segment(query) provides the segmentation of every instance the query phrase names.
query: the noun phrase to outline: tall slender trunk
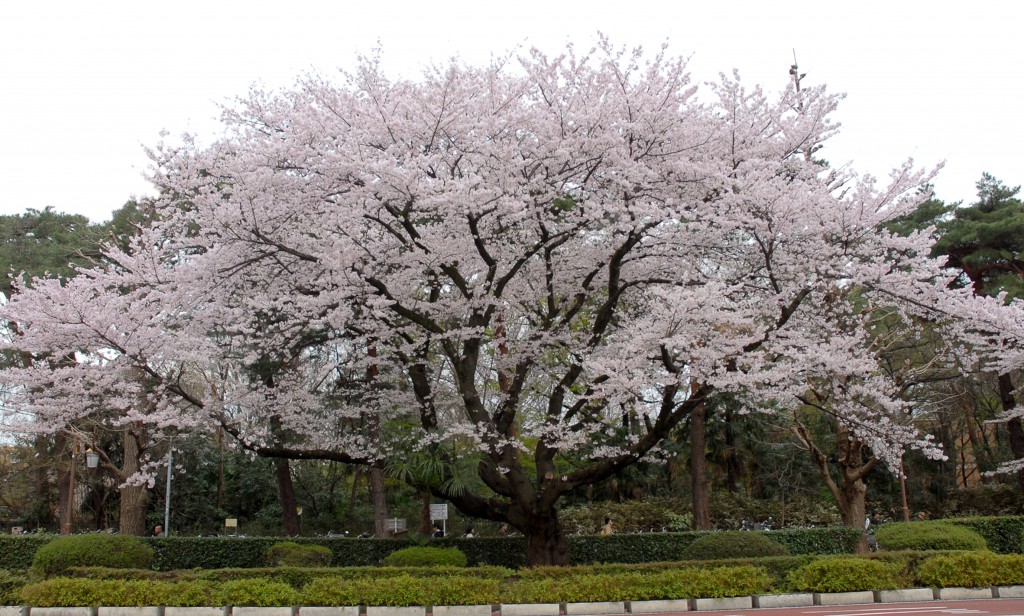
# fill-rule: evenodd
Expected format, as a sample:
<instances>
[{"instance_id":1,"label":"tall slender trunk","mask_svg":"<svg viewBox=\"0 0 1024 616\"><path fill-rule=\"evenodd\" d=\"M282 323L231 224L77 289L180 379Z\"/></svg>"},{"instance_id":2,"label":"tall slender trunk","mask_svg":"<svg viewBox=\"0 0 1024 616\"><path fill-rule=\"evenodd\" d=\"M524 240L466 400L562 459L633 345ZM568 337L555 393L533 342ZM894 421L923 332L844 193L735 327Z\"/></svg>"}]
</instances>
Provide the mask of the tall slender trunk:
<instances>
[{"instance_id":1,"label":"tall slender trunk","mask_svg":"<svg viewBox=\"0 0 1024 616\"><path fill-rule=\"evenodd\" d=\"M301 533L300 520L297 509L297 501L290 471L289 459L283 458L274 458L274 464L280 504L282 508L284 531L287 536L297 536Z\"/></svg>"},{"instance_id":2,"label":"tall slender trunk","mask_svg":"<svg viewBox=\"0 0 1024 616\"><path fill-rule=\"evenodd\" d=\"M690 414L691 476L691 486L693 505L693 525L696 530L711 530L711 525L706 455L706 405L702 403L695 406Z\"/></svg>"},{"instance_id":3,"label":"tall slender trunk","mask_svg":"<svg viewBox=\"0 0 1024 616\"><path fill-rule=\"evenodd\" d=\"M432 529L432 524L430 508L432 500L432 495L429 489L421 489L421 496L422 502L421 511L421 515L419 533L425 536L430 536Z\"/></svg>"},{"instance_id":4,"label":"tall slender trunk","mask_svg":"<svg viewBox=\"0 0 1024 616\"><path fill-rule=\"evenodd\" d=\"M123 460L119 479L123 482L119 490L120 495L119 518L119 533L123 535L143 536L147 534L145 516L149 498L148 488L144 485L128 484L124 481L139 471L139 464L141 453L137 436L129 429L125 429L122 436Z\"/></svg>"},{"instance_id":5,"label":"tall slender trunk","mask_svg":"<svg viewBox=\"0 0 1024 616\"><path fill-rule=\"evenodd\" d=\"M371 467L368 469L369 481L369 486L373 512L374 526L374 533L377 538L384 538L388 535L387 522L388 511L387 513L386 493L383 470L376 467Z\"/></svg>"},{"instance_id":6,"label":"tall slender trunk","mask_svg":"<svg viewBox=\"0 0 1024 616\"><path fill-rule=\"evenodd\" d=\"M739 480L742 471L739 456L737 450L735 432L733 423L735 418L731 409L726 408L724 415L725 428L724 431L724 438L726 449L726 486L728 491L734 493L738 491Z\"/></svg>"},{"instance_id":7,"label":"tall slender trunk","mask_svg":"<svg viewBox=\"0 0 1024 616\"><path fill-rule=\"evenodd\" d=\"M69 443L65 435L61 431L56 438L56 451L58 456L67 460L67 466L58 473L58 511L60 534L71 534L73 530L74 506L75 458L74 443Z\"/></svg>"},{"instance_id":8,"label":"tall slender trunk","mask_svg":"<svg viewBox=\"0 0 1024 616\"><path fill-rule=\"evenodd\" d=\"M1024 460L1024 426L1020 417L1014 417L1008 421L1008 432L1010 449L1015 458ZM1000 374L998 380L999 392L1004 414L1009 414L1016 406L1016 401L1013 394L1014 385L1009 374ZM1024 495L1024 468L1017 472L1018 487Z\"/></svg>"},{"instance_id":9,"label":"tall slender trunk","mask_svg":"<svg viewBox=\"0 0 1024 616\"><path fill-rule=\"evenodd\" d=\"M54 521L52 508L53 504L52 491L53 483L50 473L51 465L40 462L46 460L52 460L53 452L50 447L50 440L44 436L37 436L33 443L37 463L33 466L34 484L34 495L35 503L32 509L34 529L51 527ZM59 446L54 450L60 452ZM58 479L58 486L62 485Z\"/></svg>"}]
</instances>

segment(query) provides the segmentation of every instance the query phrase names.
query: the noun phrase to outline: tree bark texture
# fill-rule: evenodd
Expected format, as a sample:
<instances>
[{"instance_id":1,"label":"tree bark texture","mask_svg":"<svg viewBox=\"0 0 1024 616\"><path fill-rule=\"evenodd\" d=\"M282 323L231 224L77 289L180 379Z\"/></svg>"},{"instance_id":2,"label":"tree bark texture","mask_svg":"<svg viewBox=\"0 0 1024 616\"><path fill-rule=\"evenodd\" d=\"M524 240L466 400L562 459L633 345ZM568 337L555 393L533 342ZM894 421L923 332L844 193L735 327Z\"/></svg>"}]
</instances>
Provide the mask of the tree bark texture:
<instances>
[{"instance_id":1,"label":"tree bark texture","mask_svg":"<svg viewBox=\"0 0 1024 616\"><path fill-rule=\"evenodd\" d=\"M123 462L118 479L123 483L119 489L120 496L119 517L119 533L123 535L143 536L147 534L145 516L149 498L148 488L143 485L126 484L125 481L139 470L139 461L141 454L137 435L130 429L126 429L123 433L122 439L123 453Z\"/></svg>"},{"instance_id":2,"label":"tree bark texture","mask_svg":"<svg viewBox=\"0 0 1024 616\"><path fill-rule=\"evenodd\" d=\"M1010 449L1016 459L1024 459L1024 428L1020 417L1013 417L1007 423ZM1009 414L1016 406L1016 401L1013 394L1014 386L1010 374L1002 374L998 376L999 393L1004 413ZM1024 469L1017 472L1018 487L1024 496Z\"/></svg>"},{"instance_id":3,"label":"tree bark texture","mask_svg":"<svg viewBox=\"0 0 1024 616\"><path fill-rule=\"evenodd\" d=\"M283 521L284 531L287 536L297 536L301 533L300 518L297 511L297 501L290 471L290 465L287 458L275 458L274 463L280 503L283 511Z\"/></svg>"},{"instance_id":4,"label":"tree bark texture","mask_svg":"<svg viewBox=\"0 0 1024 616\"><path fill-rule=\"evenodd\" d=\"M693 505L693 526L695 530L711 530L711 524L706 454L706 405L702 403L695 406L690 417L690 434L691 456L690 462L691 474L691 485Z\"/></svg>"}]
</instances>

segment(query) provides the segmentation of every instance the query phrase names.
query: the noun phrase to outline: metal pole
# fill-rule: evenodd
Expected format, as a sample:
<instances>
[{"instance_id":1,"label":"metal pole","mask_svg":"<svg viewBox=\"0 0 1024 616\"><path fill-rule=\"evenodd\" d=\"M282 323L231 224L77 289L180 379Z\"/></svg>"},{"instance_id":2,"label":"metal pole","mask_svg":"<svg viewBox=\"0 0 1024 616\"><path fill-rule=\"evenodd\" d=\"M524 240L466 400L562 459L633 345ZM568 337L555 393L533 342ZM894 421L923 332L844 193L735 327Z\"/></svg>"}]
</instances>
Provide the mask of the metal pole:
<instances>
[{"instance_id":1,"label":"metal pole","mask_svg":"<svg viewBox=\"0 0 1024 616\"><path fill-rule=\"evenodd\" d=\"M171 443L168 453L168 460L166 484L164 521L163 536L165 537L169 536L169 526L171 503L172 471L173 467L173 447Z\"/></svg>"}]
</instances>

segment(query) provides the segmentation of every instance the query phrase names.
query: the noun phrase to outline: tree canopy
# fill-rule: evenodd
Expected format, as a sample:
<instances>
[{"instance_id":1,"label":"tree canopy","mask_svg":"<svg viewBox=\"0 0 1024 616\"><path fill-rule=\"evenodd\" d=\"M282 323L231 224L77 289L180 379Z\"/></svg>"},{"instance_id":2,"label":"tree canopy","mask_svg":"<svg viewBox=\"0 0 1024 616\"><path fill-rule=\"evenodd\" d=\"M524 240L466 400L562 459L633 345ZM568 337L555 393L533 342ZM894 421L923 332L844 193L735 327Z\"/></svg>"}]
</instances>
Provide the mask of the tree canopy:
<instances>
[{"instance_id":1,"label":"tree canopy","mask_svg":"<svg viewBox=\"0 0 1024 616\"><path fill-rule=\"evenodd\" d=\"M907 423L900 376L879 368L879 318L925 319L951 327L975 304L970 290L957 289L926 234L896 235L885 225L916 210L930 176L906 163L885 182L825 168L811 156L837 130L829 118L840 98L819 87L786 87L773 96L727 76L698 93L681 58L618 49L604 41L590 51L549 57L539 52L478 68L454 63L429 70L417 81L391 80L371 57L336 84L314 76L281 93L256 90L224 114L225 138L204 147L192 141L155 148L156 219L128 248L109 245L105 262L62 286L41 281L3 309L3 317L21 324L13 345L25 352L88 356L74 365L40 365L3 371L3 382L20 385L7 410L54 422L102 405L136 421L181 428L218 423L253 451L272 456L330 459L378 466L412 447L441 457L429 487L468 514L508 522L526 534L532 563L566 563L566 546L555 508L561 496L657 454L660 442L700 404L717 393L731 393L749 411L771 412L813 398L883 458L895 462L907 446L942 454ZM455 491L449 458L470 457L485 488ZM140 396L151 412L136 411Z\"/></svg>"}]
</instances>

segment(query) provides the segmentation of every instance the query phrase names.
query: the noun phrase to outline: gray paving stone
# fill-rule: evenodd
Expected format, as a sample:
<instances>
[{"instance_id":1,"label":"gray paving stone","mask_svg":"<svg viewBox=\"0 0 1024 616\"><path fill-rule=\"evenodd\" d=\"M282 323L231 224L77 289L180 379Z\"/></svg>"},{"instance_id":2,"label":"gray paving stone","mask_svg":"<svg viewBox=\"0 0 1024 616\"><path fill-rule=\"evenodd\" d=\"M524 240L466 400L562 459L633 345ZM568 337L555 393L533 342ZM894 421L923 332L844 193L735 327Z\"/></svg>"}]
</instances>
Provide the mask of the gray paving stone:
<instances>
[{"instance_id":1,"label":"gray paving stone","mask_svg":"<svg viewBox=\"0 0 1024 616\"><path fill-rule=\"evenodd\" d=\"M492 607L489 605L473 605L469 606L433 606L433 616L492 616Z\"/></svg>"},{"instance_id":2,"label":"gray paving stone","mask_svg":"<svg viewBox=\"0 0 1024 616\"><path fill-rule=\"evenodd\" d=\"M993 592L991 587L975 588L951 587L949 588L940 588L935 590L934 598L940 600L957 600L988 599L993 598Z\"/></svg>"},{"instance_id":3,"label":"gray paving stone","mask_svg":"<svg viewBox=\"0 0 1024 616\"><path fill-rule=\"evenodd\" d=\"M290 607L266 607L244 606L233 606L231 616L293 616L293 609Z\"/></svg>"},{"instance_id":4,"label":"gray paving stone","mask_svg":"<svg viewBox=\"0 0 1024 616\"><path fill-rule=\"evenodd\" d=\"M304 606L299 608L299 616L359 616L359 606L338 606L334 607L320 606Z\"/></svg>"},{"instance_id":5,"label":"gray paving stone","mask_svg":"<svg viewBox=\"0 0 1024 616\"><path fill-rule=\"evenodd\" d=\"M853 592L825 593L814 593L814 599L815 605L823 606L842 605L867 604L874 603L874 593L871 591L855 591Z\"/></svg>"},{"instance_id":6,"label":"gray paving stone","mask_svg":"<svg viewBox=\"0 0 1024 616\"><path fill-rule=\"evenodd\" d=\"M30 612L31 616L95 616L95 608L85 607L31 607Z\"/></svg>"},{"instance_id":7,"label":"gray paving stone","mask_svg":"<svg viewBox=\"0 0 1024 616\"><path fill-rule=\"evenodd\" d=\"M376 606L367 606L366 611L366 616L426 616L426 608L422 606L400 607Z\"/></svg>"},{"instance_id":8,"label":"gray paving stone","mask_svg":"<svg viewBox=\"0 0 1024 616\"><path fill-rule=\"evenodd\" d=\"M500 606L501 616L558 616L560 608L560 604L556 603L546 603L542 604L503 604Z\"/></svg>"},{"instance_id":9,"label":"gray paving stone","mask_svg":"<svg viewBox=\"0 0 1024 616\"><path fill-rule=\"evenodd\" d=\"M1024 598L1024 585L1017 585L1015 586L1002 586L994 588L994 595L998 598Z\"/></svg>"},{"instance_id":10,"label":"gray paving stone","mask_svg":"<svg viewBox=\"0 0 1024 616\"><path fill-rule=\"evenodd\" d=\"M789 593L787 594L761 595L757 595L753 597L753 607L758 608L801 607L810 606L814 605L814 598L812 593Z\"/></svg>"},{"instance_id":11,"label":"gray paving stone","mask_svg":"<svg viewBox=\"0 0 1024 616\"><path fill-rule=\"evenodd\" d=\"M579 616L588 615L626 614L624 602L592 602L566 603L566 614L569 616L581 615Z\"/></svg>"},{"instance_id":12,"label":"gray paving stone","mask_svg":"<svg viewBox=\"0 0 1024 616\"><path fill-rule=\"evenodd\" d=\"M691 610L696 611L738 610L753 608L752 597L747 596L741 597L713 598L699 598L691 599Z\"/></svg>"},{"instance_id":13,"label":"gray paving stone","mask_svg":"<svg viewBox=\"0 0 1024 616\"><path fill-rule=\"evenodd\" d=\"M686 599L680 599L676 600L657 600L635 601L630 602L630 612L636 614L648 614L667 613L684 612L690 610L690 602Z\"/></svg>"},{"instance_id":14,"label":"gray paving stone","mask_svg":"<svg viewBox=\"0 0 1024 616\"><path fill-rule=\"evenodd\" d=\"M164 608L164 616L230 616L228 608L224 607L188 607L168 606Z\"/></svg>"},{"instance_id":15,"label":"gray paving stone","mask_svg":"<svg viewBox=\"0 0 1024 616\"><path fill-rule=\"evenodd\" d=\"M934 599L934 591L930 588L914 588L912 589L903 589L874 591L876 602L885 603L911 602L920 601L928 601Z\"/></svg>"},{"instance_id":16,"label":"gray paving stone","mask_svg":"<svg viewBox=\"0 0 1024 616\"><path fill-rule=\"evenodd\" d=\"M97 608L98 616L161 616L162 608L158 607L107 607L101 606Z\"/></svg>"}]
</instances>

